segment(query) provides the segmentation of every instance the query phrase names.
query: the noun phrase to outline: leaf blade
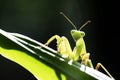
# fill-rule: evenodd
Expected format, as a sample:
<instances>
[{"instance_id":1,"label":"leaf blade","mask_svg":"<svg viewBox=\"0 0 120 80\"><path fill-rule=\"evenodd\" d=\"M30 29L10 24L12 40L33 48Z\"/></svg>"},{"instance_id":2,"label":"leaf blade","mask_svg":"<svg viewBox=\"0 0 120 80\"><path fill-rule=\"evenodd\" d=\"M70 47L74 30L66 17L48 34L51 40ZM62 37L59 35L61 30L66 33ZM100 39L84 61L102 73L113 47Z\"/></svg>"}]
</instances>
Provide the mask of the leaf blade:
<instances>
[{"instance_id":1,"label":"leaf blade","mask_svg":"<svg viewBox=\"0 0 120 80\"><path fill-rule=\"evenodd\" d=\"M9 55L10 56L18 56L17 54L22 54L20 55L18 55L22 57L21 55L23 54L21 53L25 54L24 57L25 57L24 59L22 60L23 63L19 63L22 61L21 60L21 59L19 59L20 61L16 62L26 68L28 70L32 72L30 73L33 73L38 79L42 78L42 80L47 80L48 80L49 77L49 79L50 80L49 76L47 79L45 79L47 75L48 77L50 72L51 72L51 75L53 75L52 80L66 80L66 77L69 80L85 80L87 79L92 80L101 79L101 78L104 80L113 80L111 79L106 76L105 77L105 78L102 78L102 76L99 75L95 76L96 74L91 73L93 72L87 72L88 70L92 71L96 71L93 69L89 69L85 71L86 70L81 70L81 66L80 64L76 62L71 65L67 64L67 63L66 59L63 59L60 55L55 52L57 51L51 50L53 49L47 47L40 43L32 39L31 39L28 37L21 35L17 35L13 33L12 34L4 31L3 30L1 31L0 29L0 52L2 51L2 53L1 52L0 54L2 54L2 55L7 53L8 54L13 52L9 52L9 49L13 49L15 53L16 55ZM32 58L34 59L38 61L36 67L34 64L30 66L32 66L32 68L38 68L39 70L39 66L45 65L44 66L48 67L47 71L49 72L45 73L40 74L39 76L39 71L40 73L41 71L40 69L38 72L36 72L35 72L29 68L30 64L27 68L26 66L28 65L25 65L29 63L24 64L24 66L23 64L26 59L27 58L28 60L28 61L26 62L31 62L34 63L34 61L33 59L33 61L33 62L29 60L28 56L30 57L30 56L32 57L31 60L32 60ZM13 59L14 62L18 61L14 59ZM43 67L42 71L43 72L44 72L44 67ZM8 57L9 56L7 55L4 57ZM40 63L42 65L37 65ZM7 44L5 43L10 42ZM9 59L12 57L7 58ZM11 36L11 38L8 37ZM15 50L19 51L17 52ZM20 51L22 52L20 53L19 53ZM39 48L37 47L40 46ZM45 77L40 77L43 76ZM28 57L26 57L25 56L26 55L26 56ZM38 70L36 69L36 71ZM62 76L61 74L62 72ZM79 65L76 65L77 64Z\"/></svg>"}]
</instances>

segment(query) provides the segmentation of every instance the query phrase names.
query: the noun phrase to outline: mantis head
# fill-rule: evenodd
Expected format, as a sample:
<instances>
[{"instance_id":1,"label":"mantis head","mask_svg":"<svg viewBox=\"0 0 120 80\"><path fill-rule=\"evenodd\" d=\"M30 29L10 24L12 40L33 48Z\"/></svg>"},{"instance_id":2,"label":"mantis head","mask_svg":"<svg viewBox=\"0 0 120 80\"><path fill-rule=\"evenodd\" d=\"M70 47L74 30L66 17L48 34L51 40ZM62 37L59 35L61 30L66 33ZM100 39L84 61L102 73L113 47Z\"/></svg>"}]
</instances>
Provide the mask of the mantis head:
<instances>
[{"instance_id":1,"label":"mantis head","mask_svg":"<svg viewBox=\"0 0 120 80\"><path fill-rule=\"evenodd\" d=\"M79 40L79 39L84 37L85 35L86 34L82 31L77 30L73 29L72 31L71 29L71 34L73 38L75 41Z\"/></svg>"},{"instance_id":2,"label":"mantis head","mask_svg":"<svg viewBox=\"0 0 120 80\"><path fill-rule=\"evenodd\" d=\"M67 21L71 23L71 25L76 29L71 30L71 34L74 40L77 41L79 39L84 37L85 35L86 34L82 31L80 31L81 29L89 23L92 21L89 20L82 25L78 31L74 23L62 12L59 13L62 14L67 20Z\"/></svg>"},{"instance_id":3,"label":"mantis head","mask_svg":"<svg viewBox=\"0 0 120 80\"><path fill-rule=\"evenodd\" d=\"M79 30L77 30L77 29L74 25L75 29L71 30L71 34L74 40L77 41L79 39L84 37L85 35L86 34L82 31L81 30L84 26L90 22L91 21L87 21L86 23L81 26Z\"/></svg>"}]
</instances>

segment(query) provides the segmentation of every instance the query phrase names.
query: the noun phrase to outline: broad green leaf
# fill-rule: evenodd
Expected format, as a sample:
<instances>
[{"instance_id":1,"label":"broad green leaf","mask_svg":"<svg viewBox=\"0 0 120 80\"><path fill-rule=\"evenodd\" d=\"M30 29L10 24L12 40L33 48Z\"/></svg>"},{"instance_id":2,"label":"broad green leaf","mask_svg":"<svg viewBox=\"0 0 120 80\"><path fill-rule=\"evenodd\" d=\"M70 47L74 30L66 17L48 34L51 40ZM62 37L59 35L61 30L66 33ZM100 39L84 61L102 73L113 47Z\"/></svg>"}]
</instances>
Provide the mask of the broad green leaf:
<instances>
[{"instance_id":1,"label":"broad green leaf","mask_svg":"<svg viewBox=\"0 0 120 80\"><path fill-rule=\"evenodd\" d=\"M38 80L99 80L113 80L104 74L91 68L84 66L77 62L73 62L73 64L68 64L69 60L67 59L62 58L56 51L48 47L47 47L39 42L32 39L26 36L20 34L14 33L10 33L0 29L0 54L8 59L9 59L17 63L23 67L27 70L31 72Z\"/></svg>"}]
</instances>

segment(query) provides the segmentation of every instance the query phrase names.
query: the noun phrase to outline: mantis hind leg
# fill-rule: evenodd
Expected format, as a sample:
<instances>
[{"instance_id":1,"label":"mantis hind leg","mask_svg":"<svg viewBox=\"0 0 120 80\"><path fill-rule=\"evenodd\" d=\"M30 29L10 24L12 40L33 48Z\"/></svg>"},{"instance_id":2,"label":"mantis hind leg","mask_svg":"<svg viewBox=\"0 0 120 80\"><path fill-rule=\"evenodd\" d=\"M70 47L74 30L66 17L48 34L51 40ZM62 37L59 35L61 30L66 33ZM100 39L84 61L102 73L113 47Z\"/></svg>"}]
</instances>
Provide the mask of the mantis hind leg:
<instances>
[{"instance_id":1,"label":"mantis hind leg","mask_svg":"<svg viewBox=\"0 0 120 80\"><path fill-rule=\"evenodd\" d=\"M110 77L114 79L110 73L108 71L101 63L97 63L95 70L96 69L97 70L101 67L108 75Z\"/></svg>"},{"instance_id":2,"label":"mantis hind leg","mask_svg":"<svg viewBox=\"0 0 120 80\"><path fill-rule=\"evenodd\" d=\"M45 44L47 46L55 39L57 39L58 42L61 38L57 35L55 35L51 37Z\"/></svg>"}]
</instances>

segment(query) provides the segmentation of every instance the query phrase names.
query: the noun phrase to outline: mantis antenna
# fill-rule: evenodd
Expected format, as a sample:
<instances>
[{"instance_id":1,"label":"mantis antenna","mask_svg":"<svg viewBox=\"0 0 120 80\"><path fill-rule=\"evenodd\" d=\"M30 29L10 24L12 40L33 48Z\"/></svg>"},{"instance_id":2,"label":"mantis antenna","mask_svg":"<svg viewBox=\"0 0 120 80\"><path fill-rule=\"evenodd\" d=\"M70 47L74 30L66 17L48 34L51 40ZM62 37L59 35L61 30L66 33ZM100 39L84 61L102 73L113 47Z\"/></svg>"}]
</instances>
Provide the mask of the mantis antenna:
<instances>
[{"instance_id":1,"label":"mantis antenna","mask_svg":"<svg viewBox=\"0 0 120 80\"><path fill-rule=\"evenodd\" d=\"M92 21L89 20L83 24L79 29L80 30L89 23Z\"/></svg>"},{"instance_id":2,"label":"mantis antenna","mask_svg":"<svg viewBox=\"0 0 120 80\"><path fill-rule=\"evenodd\" d=\"M68 21L69 22L70 22L73 27L77 30L77 28L73 22L62 12L59 13L62 14Z\"/></svg>"}]
</instances>

